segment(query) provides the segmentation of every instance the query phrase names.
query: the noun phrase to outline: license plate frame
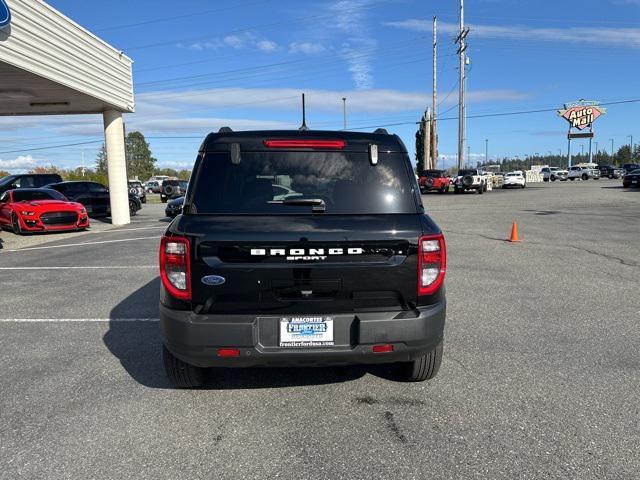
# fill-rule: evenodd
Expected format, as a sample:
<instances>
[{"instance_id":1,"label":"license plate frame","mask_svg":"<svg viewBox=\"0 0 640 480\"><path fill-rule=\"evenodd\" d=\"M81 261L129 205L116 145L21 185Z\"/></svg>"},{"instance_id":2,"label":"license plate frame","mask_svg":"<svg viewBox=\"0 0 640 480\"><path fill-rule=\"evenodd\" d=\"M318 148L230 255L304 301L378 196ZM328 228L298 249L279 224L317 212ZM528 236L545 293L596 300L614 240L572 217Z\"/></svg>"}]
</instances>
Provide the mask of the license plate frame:
<instances>
[{"instance_id":1,"label":"license plate frame","mask_svg":"<svg viewBox=\"0 0 640 480\"><path fill-rule=\"evenodd\" d=\"M279 346L285 348L304 348L331 347L335 345L334 328L335 318L332 316L326 316L300 315L298 316L280 317L278 324L279 332Z\"/></svg>"}]
</instances>

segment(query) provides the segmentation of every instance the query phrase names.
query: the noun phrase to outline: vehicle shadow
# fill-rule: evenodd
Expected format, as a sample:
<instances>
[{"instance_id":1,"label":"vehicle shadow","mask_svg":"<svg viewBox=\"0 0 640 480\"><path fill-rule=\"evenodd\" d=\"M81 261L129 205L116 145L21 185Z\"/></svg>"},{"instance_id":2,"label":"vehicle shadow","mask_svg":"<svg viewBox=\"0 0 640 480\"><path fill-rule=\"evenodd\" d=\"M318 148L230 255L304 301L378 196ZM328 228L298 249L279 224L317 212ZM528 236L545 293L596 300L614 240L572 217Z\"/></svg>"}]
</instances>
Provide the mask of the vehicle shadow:
<instances>
[{"instance_id":1,"label":"vehicle shadow","mask_svg":"<svg viewBox=\"0 0 640 480\"><path fill-rule=\"evenodd\" d=\"M108 349L120 362L125 371L138 383L149 388L168 389L172 388L165 375L162 362L161 339L159 322L150 320L159 318L159 301L160 281L157 277L123 300L111 310L109 328L102 340ZM358 379L368 373L384 377L384 368L372 367L350 366L345 367L299 368L249 368L245 369L217 368L211 370L206 388L216 390L278 388L297 386L319 385L345 382Z\"/></svg>"}]
</instances>

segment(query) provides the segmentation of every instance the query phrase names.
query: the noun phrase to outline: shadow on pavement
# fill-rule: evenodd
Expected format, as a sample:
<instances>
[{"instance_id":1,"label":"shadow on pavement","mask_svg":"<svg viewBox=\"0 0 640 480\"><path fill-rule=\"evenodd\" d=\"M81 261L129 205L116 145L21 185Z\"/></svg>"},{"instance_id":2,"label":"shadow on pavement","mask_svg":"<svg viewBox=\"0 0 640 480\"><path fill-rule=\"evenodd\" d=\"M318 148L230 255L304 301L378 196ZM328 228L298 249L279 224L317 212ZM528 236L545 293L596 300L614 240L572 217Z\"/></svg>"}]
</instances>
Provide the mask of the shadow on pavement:
<instances>
[{"instance_id":1,"label":"shadow on pavement","mask_svg":"<svg viewBox=\"0 0 640 480\"><path fill-rule=\"evenodd\" d=\"M158 322L141 320L145 319L158 318L160 279L156 278L133 293L113 308L110 313L109 329L103 338L104 344L119 361L128 374L138 383L149 388L172 388L165 375L162 362L160 327ZM207 388L217 390L275 388L329 384L355 380L369 373L385 378L386 368L383 366L369 367L351 366L345 367L301 368L251 368L243 369L221 368L211 369ZM129 318L132 321L121 321Z\"/></svg>"}]
</instances>

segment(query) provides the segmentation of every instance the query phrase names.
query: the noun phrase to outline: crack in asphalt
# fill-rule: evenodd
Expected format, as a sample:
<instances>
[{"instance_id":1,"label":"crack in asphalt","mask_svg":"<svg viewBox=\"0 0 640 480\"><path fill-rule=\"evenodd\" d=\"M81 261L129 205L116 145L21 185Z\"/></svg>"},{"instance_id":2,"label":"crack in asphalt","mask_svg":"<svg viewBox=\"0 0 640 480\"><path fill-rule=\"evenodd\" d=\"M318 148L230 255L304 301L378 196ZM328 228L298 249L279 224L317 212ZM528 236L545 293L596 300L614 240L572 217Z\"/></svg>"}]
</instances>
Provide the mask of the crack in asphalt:
<instances>
[{"instance_id":1,"label":"crack in asphalt","mask_svg":"<svg viewBox=\"0 0 640 480\"><path fill-rule=\"evenodd\" d=\"M640 264L636 262L611 255L588 249L571 245L526 241L526 243L531 245L563 247L578 250L593 255L601 257L608 260L612 260L629 267L637 268ZM508 240L499 238L491 237L490 236L478 233L461 232L457 231L443 229L443 232L467 236L479 237L493 241L508 242Z\"/></svg>"}]
</instances>

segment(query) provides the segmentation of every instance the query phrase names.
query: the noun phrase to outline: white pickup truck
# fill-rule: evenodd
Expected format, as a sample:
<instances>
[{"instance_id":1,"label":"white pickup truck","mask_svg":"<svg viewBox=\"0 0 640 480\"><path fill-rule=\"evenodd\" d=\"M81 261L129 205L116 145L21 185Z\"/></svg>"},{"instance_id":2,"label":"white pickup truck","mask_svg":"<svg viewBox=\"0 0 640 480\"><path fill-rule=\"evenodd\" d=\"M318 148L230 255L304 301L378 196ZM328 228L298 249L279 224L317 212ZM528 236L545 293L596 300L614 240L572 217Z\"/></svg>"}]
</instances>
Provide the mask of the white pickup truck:
<instances>
[{"instance_id":1,"label":"white pickup truck","mask_svg":"<svg viewBox=\"0 0 640 480\"><path fill-rule=\"evenodd\" d=\"M566 181L568 177L569 172L558 167L546 167L541 169L541 173L543 177L544 182L560 180L561 181Z\"/></svg>"},{"instance_id":2,"label":"white pickup truck","mask_svg":"<svg viewBox=\"0 0 640 480\"><path fill-rule=\"evenodd\" d=\"M476 169L463 169L458 172L454 182L454 193L459 194L470 190L474 190L481 194L487 191L487 177L481 172Z\"/></svg>"},{"instance_id":3,"label":"white pickup truck","mask_svg":"<svg viewBox=\"0 0 640 480\"><path fill-rule=\"evenodd\" d=\"M600 179L600 171L589 168L580 166L573 166L569 168L568 177L569 180L573 181L577 179L585 180L592 179Z\"/></svg>"}]
</instances>

